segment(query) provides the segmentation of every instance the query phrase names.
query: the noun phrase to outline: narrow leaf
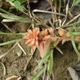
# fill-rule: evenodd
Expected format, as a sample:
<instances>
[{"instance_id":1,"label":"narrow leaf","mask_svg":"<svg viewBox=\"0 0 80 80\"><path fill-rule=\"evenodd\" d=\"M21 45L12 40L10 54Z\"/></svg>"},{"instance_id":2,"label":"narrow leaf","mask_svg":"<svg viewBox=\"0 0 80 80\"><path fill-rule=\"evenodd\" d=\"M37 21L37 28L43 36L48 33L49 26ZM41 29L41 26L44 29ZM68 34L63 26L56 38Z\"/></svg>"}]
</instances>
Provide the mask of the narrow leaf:
<instances>
[{"instance_id":1,"label":"narrow leaf","mask_svg":"<svg viewBox=\"0 0 80 80\"><path fill-rule=\"evenodd\" d=\"M50 58L49 61L49 65L48 65L50 76L53 70L53 50L51 50Z\"/></svg>"},{"instance_id":2,"label":"narrow leaf","mask_svg":"<svg viewBox=\"0 0 80 80\"><path fill-rule=\"evenodd\" d=\"M47 54L43 57L38 65L39 65L39 66L43 63L48 59L52 52L51 50L48 50Z\"/></svg>"},{"instance_id":3,"label":"narrow leaf","mask_svg":"<svg viewBox=\"0 0 80 80\"><path fill-rule=\"evenodd\" d=\"M38 80L38 77L45 71L47 66L45 64L45 67L44 67L35 74L31 80Z\"/></svg>"},{"instance_id":4,"label":"narrow leaf","mask_svg":"<svg viewBox=\"0 0 80 80\"><path fill-rule=\"evenodd\" d=\"M73 0L72 7L73 7L79 4L80 2L80 0Z\"/></svg>"},{"instance_id":5,"label":"narrow leaf","mask_svg":"<svg viewBox=\"0 0 80 80\"><path fill-rule=\"evenodd\" d=\"M24 9L20 2L16 0L15 2L14 0L14 7L19 10L22 11L24 11Z\"/></svg>"},{"instance_id":6,"label":"narrow leaf","mask_svg":"<svg viewBox=\"0 0 80 80\"><path fill-rule=\"evenodd\" d=\"M1 32L0 30L0 35L6 35L4 36L9 35L17 35L15 36L20 35L22 35L20 36L27 34L25 33L9 33Z\"/></svg>"},{"instance_id":7,"label":"narrow leaf","mask_svg":"<svg viewBox=\"0 0 80 80\"><path fill-rule=\"evenodd\" d=\"M32 22L31 21L29 18L25 18L21 17L11 14L0 13L1 16L7 19L18 21L28 23Z\"/></svg>"},{"instance_id":8,"label":"narrow leaf","mask_svg":"<svg viewBox=\"0 0 80 80\"><path fill-rule=\"evenodd\" d=\"M73 32L73 35L78 36L80 36L80 32Z\"/></svg>"},{"instance_id":9,"label":"narrow leaf","mask_svg":"<svg viewBox=\"0 0 80 80\"><path fill-rule=\"evenodd\" d=\"M23 39L17 39L15 40L8 41L6 42L0 43L0 46L8 45L16 42L21 40Z\"/></svg>"},{"instance_id":10,"label":"narrow leaf","mask_svg":"<svg viewBox=\"0 0 80 80\"><path fill-rule=\"evenodd\" d=\"M74 40L74 36L72 32L69 30L71 38L71 41L74 49L77 55L80 56L80 52L78 51Z\"/></svg>"}]
</instances>

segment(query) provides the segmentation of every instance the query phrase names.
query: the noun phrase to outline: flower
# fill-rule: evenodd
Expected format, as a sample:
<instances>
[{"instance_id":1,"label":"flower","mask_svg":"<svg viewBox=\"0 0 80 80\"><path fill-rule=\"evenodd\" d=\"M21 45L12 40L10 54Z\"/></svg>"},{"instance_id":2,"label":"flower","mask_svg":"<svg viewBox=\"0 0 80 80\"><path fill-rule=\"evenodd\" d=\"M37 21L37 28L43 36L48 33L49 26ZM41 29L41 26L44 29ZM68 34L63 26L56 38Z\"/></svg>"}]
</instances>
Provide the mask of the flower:
<instances>
[{"instance_id":1,"label":"flower","mask_svg":"<svg viewBox=\"0 0 80 80\"><path fill-rule=\"evenodd\" d=\"M26 39L26 44L29 44L27 45L32 47L31 48L35 50L38 45L38 36L40 32L39 28L35 28L31 31L32 30L28 30L27 35L23 38Z\"/></svg>"},{"instance_id":2,"label":"flower","mask_svg":"<svg viewBox=\"0 0 80 80\"><path fill-rule=\"evenodd\" d=\"M48 33L46 28L45 30L44 30L41 32L42 40L40 41L39 42L38 50L40 51L40 56L43 58L46 54L50 46L51 41L51 37Z\"/></svg>"},{"instance_id":3,"label":"flower","mask_svg":"<svg viewBox=\"0 0 80 80\"><path fill-rule=\"evenodd\" d=\"M28 30L27 35L23 38L26 39L26 45L27 43L30 47L31 45L31 48L35 50L37 47L40 53L40 56L43 58L47 52L49 48L51 41L51 36L53 33L54 32L52 28L50 28L43 30L40 32L39 28L35 28L31 31L32 30Z\"/></svg>"},{"instance_id":4,"label":"flower","mask_svg":"<svg viewBox=\"0 0 80 80\"><path fill-rule=\"evenodd\" d=\"M49 35L42 38L44 39L40 42L39 43L38 49L40 53L40 56L43 58L46 54L50 46L51 40L50 41L50 36Z\"/></svg>"}]
</instances>

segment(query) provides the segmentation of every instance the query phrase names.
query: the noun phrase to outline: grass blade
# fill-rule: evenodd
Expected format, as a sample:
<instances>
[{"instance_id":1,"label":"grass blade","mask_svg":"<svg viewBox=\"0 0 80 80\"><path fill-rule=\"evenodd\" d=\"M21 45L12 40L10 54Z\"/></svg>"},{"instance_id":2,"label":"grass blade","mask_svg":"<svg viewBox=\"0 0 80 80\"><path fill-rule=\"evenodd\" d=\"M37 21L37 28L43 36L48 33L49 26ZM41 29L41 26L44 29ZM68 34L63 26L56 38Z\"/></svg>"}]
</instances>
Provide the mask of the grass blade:
<instances>
[{"instance_id":1,"label":"grass blade","mask_svg":"<svg viewBox=\"0 0 80 80\"><path fill-rule=\"evenodd\" d=\"M78 51L74 40L74 36L72 32L70 31L72 30L69 30L71 38L71 41L74 49L77 55L80 56L80 52Z\"/></svg>"},{"instance_id":2,"label":"grass blade","mask_svg":"<svg viewBox=\"0 0 80 80\"><path fill-rule=\"evenodd\" d=\"M27 33L5 33L0 31L0 35L17 35L15 36L20 35L25 35Z\"/></svg>"},{"instance_id":3,"label":"grass blade","mask_svg":"<svg viewBox=\"0 0 80 80\"><path fill-rule=\"evenodd\" d=\"M24 8L19 1L15 0L17 1L13 1L15 2L13 3L15 8L21 11L24 11Z\"/></svg>"},{"instance_id":4,"label":"grass blade","mask_svg":"<svg viewBox=\"0 0 80 80\"><path fill-rule=\"evenodd\" d=\"M51 50L48 50L47 54L43 57L38 65L39 65L39 66L43 63L48 59L52 52Z\"/></svg>"},{"instance_id":5,"label":"grass blade","mask_svg":"<svg viewBox=\"0 0 80 80\"><path fill-rule=\"evenodd\" d=\"M80 2L80 0L73 0L73 2L71 8L79 4Z\"/></svg>"},{"instance_id":6,"label":"grass blade","mask_svg":"<svg viewBox=\"0 0 80 80\"><path fill-rule=\"evenodd\" d=\"M48 65L50 76L53 70L53 50L51 50L50 58L49 61L49 65Z\"/></svg>"},{"instance_id":7,"label":"grass blade","mask_svg":"<svg viewBox=\"0 0 80 80\"><path fill-rule=\"evenodd\" d=\"M38 80L38 77L45 71L47 66L45 64L45 67L44 67L35 74L31 80Z\"/></svg>"},{"instance_id":8,"label":"grass blade","mask_svg":"<svg viewBox=\"0 0 80 80\"><path fill-rule=\"evenodd\" d=\"M73 35L78 36L80 36L80 32L73 32Z\"/></svg>"},{"instance_id":9,"label":"grass blade","mask_svg":"<svg viewBox=\"0 0 80 80\"><path fill-rule=\"evenodd\" d=\"M27 18L20 17L12 14L0 13L1 16L7 19L18 21L28 23L32 22L31 21L30 19L26 17Z\"/></svg>"},{"instance_id":10,"label":"grass blade","mask_svg":"<svg viewBox=\"0 0 80 80\"><path fill-rule=\"evenodd\" d=\"M22 22L29 23L31 22L30 18L26 17L26 18L18 16L8 12L8 11L5 10L0 8L0 11L3 13L0 13L0 17L1 16L7 19L18 21Z\"/></svg>"},{"instance_id":11,"label":"grass blade","mask_svg":"<svg viewBox=\"0 0 80 80\"><path fill-rule=\"evenodd\" d=\"M21 40L23 39L17 39L15 40L8 41L6 42L0 43L0 46L8 45L16 42Z\"/></svg>"}]
</instances>

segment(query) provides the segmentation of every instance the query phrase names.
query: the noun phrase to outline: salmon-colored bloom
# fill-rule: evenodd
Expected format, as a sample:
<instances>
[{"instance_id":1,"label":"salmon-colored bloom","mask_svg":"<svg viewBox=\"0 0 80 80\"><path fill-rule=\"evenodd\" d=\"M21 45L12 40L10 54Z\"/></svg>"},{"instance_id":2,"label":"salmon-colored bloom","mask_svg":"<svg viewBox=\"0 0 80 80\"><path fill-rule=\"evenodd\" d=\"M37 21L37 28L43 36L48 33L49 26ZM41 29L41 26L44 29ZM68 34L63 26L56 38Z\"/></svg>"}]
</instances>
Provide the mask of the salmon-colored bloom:
<instances>
[{"instance_id":1,"label":"salmon-colored bloom","mask_svg":"<svg viewBox=\"0 0 80 80\"><path fill-rule=\"evenodd\" d=\"M50 28L51 29L46 29L40 32L39 28L35 28L31 31L32 30L28 30L26 37L25 35L26 43L27 44L30 46L31 46L31 48L35 50L37 47L39 51L40 52L40 56L43 57L44 57L44 56L47 52L51 42L51 35L53 32L54 31ZM49 32L48 33L48 31L49 31ZM49 35L49 33L50 33L50 34Z\"/></svg>"},{"instance_id":2,"label":"salmon-colored bloom","mask_svg":"<svg viewBox=\"0 0 80 80\"><path fill-rule=\"evenodd\" d=\"M44 36L42 41L40 42L39 43L38 50L39 48L40 56L43 58L45 56L50 46L51 40L50 35L46 35L48 36Z\"/></svg>"},{"instance_id":3,"label":"salmon-colored bloom","mask_svg":"<svg viewBox=\"0 0 80 80\"><path fill-rule=\"evenodd\" d=\"M39 44L38 48L40 52L40 56L43 58L47 52L50 46L51 41L51 37L48 33L46 28L45 30L42 31L41 34L42 39L39 43Z\"/></svg>"},{"instance_id":4,"label":"salmon-colored bloom","mask_svg":"<svg viewBox=\"0 0 80 80\"><path fill-rule=\"evenodd\" d=\"M39 28L35 28L31 31L32 30L28 30L27 35L23 38L26 39L26 44L27 44L33 48L31 49L34 49L35 50L38 45L38 36L40 32Z\"/></svg>"}]
</instances>

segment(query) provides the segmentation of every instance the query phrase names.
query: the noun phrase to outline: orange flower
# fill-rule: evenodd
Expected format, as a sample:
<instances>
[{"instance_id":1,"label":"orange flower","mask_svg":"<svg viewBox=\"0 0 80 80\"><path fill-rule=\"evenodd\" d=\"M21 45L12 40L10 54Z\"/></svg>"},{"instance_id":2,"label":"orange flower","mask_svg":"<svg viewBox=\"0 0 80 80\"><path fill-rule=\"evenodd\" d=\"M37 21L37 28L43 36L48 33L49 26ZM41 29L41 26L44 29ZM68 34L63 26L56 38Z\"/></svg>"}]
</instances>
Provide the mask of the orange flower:
<instances>
[{"instance_id":1,"label":"orange flower","mask_svg":"<svg viewBox=\"0 0 80 80\"><path fill-rule=\"evenodd\" d=\"M35 50L38 45L38 36L40 32L39 28L35 28L31 31L32 30L28 30L27 35L23 38L26 39L26 44L27 44L33 48L31 49L34 49Z\"/></svg>"},{"instance_id":2,"label":"orange flower","mask_svg":"<svg viewBox=\"0 0 80 80\"><path fill-rule=\"evenodd\" d=\"M38 50L39 48L40 56L43 58L45 56L50 46L51 40L50 39L50 35L43 37L43 40L40 42L39 43Z\"/></svg>"},{"instance_id":3,"label":"orange flower","mask_svg":"<svg viewBox=\"0 0 80 80\"><path fill-rule=\"evenodd\" d=\"M40 56L43 57L44 57L44 56L47 52L51 42L51 34L53 33L53 29L49 28L51 29L46 29L40 32L39 28L35 28L31 31L32 30L28 30L26 37L25 35L26 43L27 44L30 46L31 46L31 48L35 50L37 47L40 52ZM49 31L49 32L48 33L48 31Z\"/></svg>"},{"instance_id":4,"label":"orange flower","mask_svg":"<svg viewBox=\"0 0 80 80\"><path fill-rule=\"evenodd\" d=\"M50 46L51 41L51 37L48 33L46 28L45 31L44 29L41 33L42 38L41 36L42 40L38 42L40 43L39 44L38 48L40 52L40 56L43 58L47 52Z\"/></svg>"}]
</instances>

